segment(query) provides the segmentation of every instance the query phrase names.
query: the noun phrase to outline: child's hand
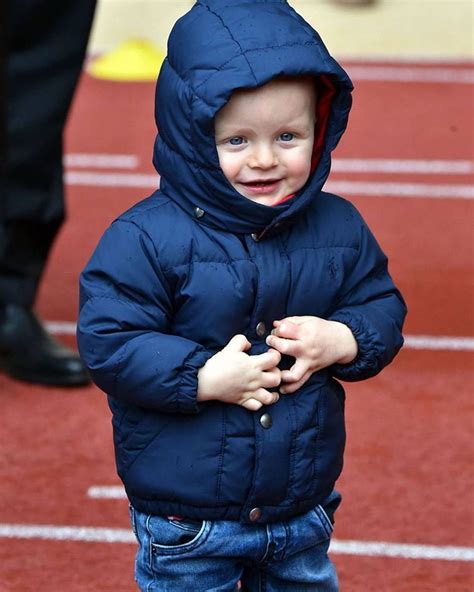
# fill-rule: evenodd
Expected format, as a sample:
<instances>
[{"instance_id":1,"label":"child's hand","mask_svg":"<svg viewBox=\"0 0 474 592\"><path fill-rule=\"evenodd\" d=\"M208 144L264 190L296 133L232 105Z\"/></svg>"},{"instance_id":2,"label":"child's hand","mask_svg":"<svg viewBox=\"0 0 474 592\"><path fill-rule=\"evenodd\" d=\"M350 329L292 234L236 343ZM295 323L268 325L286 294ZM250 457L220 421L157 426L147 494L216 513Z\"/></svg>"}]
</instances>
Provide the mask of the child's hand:
<instances>
[{"instance_id":1,"label":"child's hand","mask_svg":"<svg viewBox=\"0 0 474 592\"><path fill-rule=\"evenodd\" d=\"M289 369L281 372L282 385L279 390L283 394L293 393L303 385L314 372L336 363L346 364L350 362L356 357L358 350L357 343L350 329L345 325L341 323L311 316L295 316L274 322L274 328L271 335L267 337L266 343L270 346L284 355L288 355L296 358L295 364Z\"/></svg>"},{"instance_id":2,"label":"child's hand","mask_svg":"<svg viewBox=\"0 0 474 592\"><path fill-rule=\"evenodd\" d=\"M242 335L235 335L223 349L208 360L198 373L198 390L197 397L198 401L217 400L240 405L252 411L258 410L264 405L275 403L279 398L278 393L272 393L265 389L279 386L281 381L281 373L277 366L281 358L280 353L271 349L262 354L251 356L245 353L251 346L248 340Z\"/></svg>"}]
</instances>

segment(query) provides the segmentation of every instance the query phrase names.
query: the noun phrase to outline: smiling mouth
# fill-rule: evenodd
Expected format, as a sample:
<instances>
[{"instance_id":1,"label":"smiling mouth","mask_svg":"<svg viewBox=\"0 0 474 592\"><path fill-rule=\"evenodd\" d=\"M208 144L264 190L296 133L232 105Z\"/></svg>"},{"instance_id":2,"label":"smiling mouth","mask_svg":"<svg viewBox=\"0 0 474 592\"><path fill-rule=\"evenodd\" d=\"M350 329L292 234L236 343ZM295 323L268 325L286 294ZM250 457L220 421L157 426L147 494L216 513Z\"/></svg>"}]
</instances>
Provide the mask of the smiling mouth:
<instances>
[{"instance_id":1,"label":"smiling mouth","mask_svg":"<svg viewBox=\"0 0 474 592\"><path fill-rule=\"evenodd\" d=\"M281 180L279 179L269 179L265 180L258 180L243 182L241 182L241 184L247 187L266 187L272 185L272 186L279 182Z\"/></svg>"},{"instance_id":2,"label":"smiling mouth","mask_svg":"<svg viewBox=\"0 0 474 592\"><path fill-rule=\"evenodd\" d=\"M275 193L278 189L282 179L267 179L265 180L260 179L252 181L240 182L240 183L246 192L253 195L258 196L258 195L262 196L269 195Z\"/></svg>"}]
</instances>

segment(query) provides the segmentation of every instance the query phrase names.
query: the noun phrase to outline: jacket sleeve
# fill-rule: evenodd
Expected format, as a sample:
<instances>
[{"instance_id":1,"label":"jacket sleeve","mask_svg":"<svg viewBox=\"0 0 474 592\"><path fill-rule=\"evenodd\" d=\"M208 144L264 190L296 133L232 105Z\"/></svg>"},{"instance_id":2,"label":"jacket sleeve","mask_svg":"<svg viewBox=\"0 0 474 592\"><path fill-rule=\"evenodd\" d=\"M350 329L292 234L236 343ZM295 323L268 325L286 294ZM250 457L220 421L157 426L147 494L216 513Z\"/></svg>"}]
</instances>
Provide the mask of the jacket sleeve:
<instances>
[{"instance_id":1,"label":"jacket sleeve","mask_svg":"<svg viewBox=\"0 0 474 592\"><path fill-rule=\"evenodd\" d=\"M342 288L342 294L335 309L328 319L346 324L351 330L358 344L358 354L352 362L344 365L336 364L331 369L333 375L339 379L349 381L361 380L374 376L389 364L403 345L402 328L407 310L403 298L390 277L387 266L387 259L370 230L355 209L355 218L360 223L359 245L357 255L350 268L345 271L346 276Z\"/></svg>"},{"instance_id":2,"label":"jacket sleeve","mask_svg":"<svg viewBox=\"0 0 474 592\"><path fill-rule=\"evenodd\" d=\"M160 266L155 248L148 235L132 222L117 220L105 233L81 276L80 287L80 308L77 337L80 354L97 386L111 396L142 407L167 412L196 413L200 410L196 400L198 371L212 355L202 346L188 339L170 334L173 306L173 293Z\"/></svg>"}]
</instances>

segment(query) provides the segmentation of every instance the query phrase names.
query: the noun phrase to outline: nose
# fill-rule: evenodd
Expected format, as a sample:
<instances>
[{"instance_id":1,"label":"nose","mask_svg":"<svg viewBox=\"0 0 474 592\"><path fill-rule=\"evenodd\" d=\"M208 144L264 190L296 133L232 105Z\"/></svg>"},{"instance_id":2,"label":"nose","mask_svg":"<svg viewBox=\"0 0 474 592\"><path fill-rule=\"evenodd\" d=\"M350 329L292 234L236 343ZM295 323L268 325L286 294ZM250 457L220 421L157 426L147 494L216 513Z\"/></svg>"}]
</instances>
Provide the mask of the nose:
<instances>
[{"instance_id":1,"label":"nose","mask_svg":"<svg viewBox=\"0 0 474 592\"><path fill-rule=\"evenodd\" d=\"M254 145L250 156L248 162L249 167L252 168L269 169L274 167L278 165L278 161L277 156L271 145L264 143L260 143L255 145Z\"/></svg>"}]
</instances>

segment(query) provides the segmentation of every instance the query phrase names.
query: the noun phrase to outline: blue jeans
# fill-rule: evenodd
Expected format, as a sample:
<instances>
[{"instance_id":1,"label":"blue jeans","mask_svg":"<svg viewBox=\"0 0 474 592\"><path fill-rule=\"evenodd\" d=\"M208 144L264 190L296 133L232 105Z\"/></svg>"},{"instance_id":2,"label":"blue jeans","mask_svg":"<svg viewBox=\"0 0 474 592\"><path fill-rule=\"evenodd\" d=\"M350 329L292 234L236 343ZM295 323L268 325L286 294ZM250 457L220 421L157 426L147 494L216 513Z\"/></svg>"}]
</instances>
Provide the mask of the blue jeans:
<instances>
[{"instance_id":1,"label":"blue jeans","mask_svg":"<svg viewBox=\"0 0 474 592\"><path fill-rule=\"evenodd\" d=\"M331 512L320 505L310 511L288 521L262 525L243 525L234 521L194 521L147 515L131 508L132 526L139 542L135 565L135 578L141 592L227 592L240 590L250 592L338 592L338 584L335 569L327 554L332 532ZM340 500L339 494L332 493L330 506L337 506Z\"/></svg>"}]
</instances>

